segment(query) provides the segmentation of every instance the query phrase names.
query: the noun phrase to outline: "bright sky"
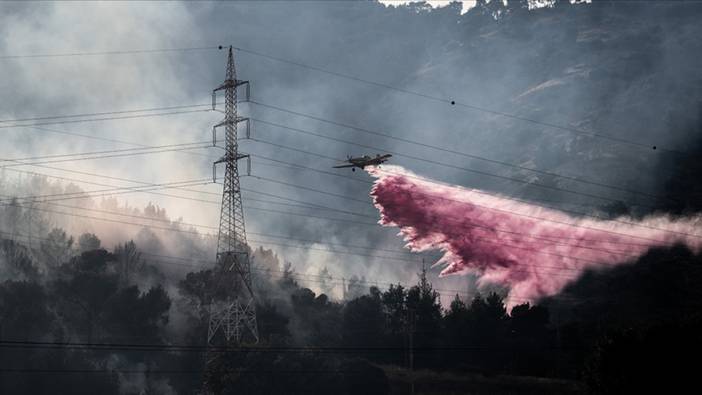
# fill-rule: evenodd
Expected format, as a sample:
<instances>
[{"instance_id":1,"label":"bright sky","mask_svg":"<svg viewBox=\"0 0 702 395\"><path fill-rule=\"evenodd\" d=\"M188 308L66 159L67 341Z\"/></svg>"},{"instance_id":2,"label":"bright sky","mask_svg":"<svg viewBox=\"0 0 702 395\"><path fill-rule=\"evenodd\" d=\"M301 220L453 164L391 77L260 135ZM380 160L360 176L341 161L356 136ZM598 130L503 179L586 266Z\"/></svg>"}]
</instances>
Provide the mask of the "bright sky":
<instances>
[{"instance_id":1,"label":"bright sky","mask_svg":"<svg viewBox=\"0 0 702 395\"><path fill-rule=\"evenodd\" d=\"M379 0L379 2L387 6L393 6L395 7L418 2L425 2L433 8L441 8L455 2L461 3L462 8L460 14L464 14L476 5L476 0L467 0L463 1L449 0L427 0L429 1L421 0ZM553 0L531 0L529 8L539 8L549 6L553 4ZM570 0L571 3L589 3L593 0Z\"/></svg>"},{"instance_id":2,"label":"bright sky","mask_svg":"<svg viewBox=\"0 0 702 395\"><path fill-rule=\"evenodd\" d=\"M459 1L437 0L430 0L426 2L433 8L437 8L444 7L454 2L458 2L462 4L461 14L466 13L470 8L474 7L476 2L475 0ZM388 6L400 6L409 4L415 2L422 2L417 0L379 0L379 2Z\"/></svg>"}]
</instances>

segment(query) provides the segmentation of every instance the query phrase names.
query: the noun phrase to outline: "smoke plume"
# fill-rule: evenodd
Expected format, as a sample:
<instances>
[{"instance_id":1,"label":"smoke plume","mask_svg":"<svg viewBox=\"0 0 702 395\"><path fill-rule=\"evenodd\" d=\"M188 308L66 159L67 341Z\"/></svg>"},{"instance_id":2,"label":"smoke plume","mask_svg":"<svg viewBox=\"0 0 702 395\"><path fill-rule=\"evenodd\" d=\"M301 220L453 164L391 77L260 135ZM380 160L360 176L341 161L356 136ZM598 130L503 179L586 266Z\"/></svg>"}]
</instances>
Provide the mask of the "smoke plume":
<instances>
[{"instance_id":1,"label":"smoke plume","mask_svg":"<svg viewBox=\"0 0 702 395\"><path fill-rule=\"evenodd\" d=\"M442 276L453 274L475 274L479 285L498 284L510 288L509 303L535 300L558 293L570 282L578 278L585 270L600 269L632 261L652 247L683 243L698 252L702 241L702 237L693 233L698 217L676 220L663 216L650 217L640 220L623 217L611 220L570 216L558 211L479 190L441 184L418 176L400 166L367 167L369 174L377 178L370 193L381 216L379 223L385 226L398 226L410 250L418 252L439 248L444 254L435 265L443 265Z\"/></svg>"}]
</instances>

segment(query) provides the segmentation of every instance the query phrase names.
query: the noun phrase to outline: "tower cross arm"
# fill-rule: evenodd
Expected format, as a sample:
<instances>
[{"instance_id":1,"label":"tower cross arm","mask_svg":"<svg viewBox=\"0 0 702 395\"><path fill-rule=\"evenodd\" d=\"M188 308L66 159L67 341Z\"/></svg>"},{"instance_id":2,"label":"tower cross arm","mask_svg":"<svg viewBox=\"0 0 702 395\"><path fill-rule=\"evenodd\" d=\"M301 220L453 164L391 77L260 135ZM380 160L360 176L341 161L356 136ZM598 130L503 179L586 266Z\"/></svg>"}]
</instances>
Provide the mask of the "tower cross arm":
<instances>
[{"instance_id":1,"label":"tower cross arm","mask_svg":"<svg viewBox=\"0 0 702 395\"><path fill-rule=\"evenodd\" d=\"M238 160L248 158L251 156L248 154L243 154L237 153L236 155L232 157L228 157L227 155L222 156L220 159L214 162L216 164L227 162L231 160Z\"/></svg>"},{"instance_id":2,"label":"tower cross arm","mask_svg":"<svg viewBox=\"0 0 702 395\"><path fill-rule=\"evenodd\" d=\"M246 80L230 79L226 79L220 86L213 90L213 92L215 92L226 89L231 88L235 88L239 86L244 85L249 83L250 82Z\"/></svg>"},{"instance_id":3,"label":"tower cross arm","mask_svg":"<svg viewBox=\"0 0 702 395\"><path fill-rule=\"evenodd\" d=\"M230 124L236 124L247 121L250 119L246 117L240 117L238 116L233 119L225 119L213 126L213 128L217 128Z\"/></svg>"}]
</instances>

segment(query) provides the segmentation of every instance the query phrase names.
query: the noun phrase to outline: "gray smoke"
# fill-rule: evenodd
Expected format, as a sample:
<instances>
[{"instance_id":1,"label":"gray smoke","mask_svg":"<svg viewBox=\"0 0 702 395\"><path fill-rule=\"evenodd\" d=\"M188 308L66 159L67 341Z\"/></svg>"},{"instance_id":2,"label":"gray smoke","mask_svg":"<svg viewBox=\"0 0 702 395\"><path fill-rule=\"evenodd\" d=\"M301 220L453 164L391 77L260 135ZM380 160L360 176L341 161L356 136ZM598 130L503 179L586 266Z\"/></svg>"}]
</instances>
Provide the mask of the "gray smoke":
<instances>
[{"instance_id":1,"label":"gray smoke","mask_svg":"<svg viewBox=\"0 0 702 395\"><path fill-rule=\"evenodd\" d=\"M650 193L660 189L659 155L665 149L684 149L692 137L687 129L676 128L696 116L702 91L700 76L700 5L656 2L598 2L579 6L557 1L554 6L529 11L523 1L481 3L463 15L457 6L433 9L419 5L391 8L369 1L329 2L255 2L137 4L2 4L0 53L5 55L221 45L232 45L409 90L569 128L630 140L659 149L634 147L456 105L431 100L341 78L242 52L235 54L240 78L251 80L253 100L471 154ZM223 79L225 60L224 50L161 54L0 60L6 75L14 77L0 81L3 119L208 102L211 89ZM651 204L641 196L528 172L353 131L253 105L241 105L242 114L367 145L460 166L633 203ZM336 243L400 250L402 245L395 230L245 209L248 231L321 241L318 247ZM125 121L56 125L49 128L151 145L210 139L210 126L219 120L219 113L206 113ZM373 214L366 184L297 169L272 167L268 161L254 159L253 174L368 201L367 205L250 178L242 180L243 187L337 208ZM219 151L201 150L202 156L179 153L78 162L55 166L152 182L206 178ZM418 173L447 182L504 193L524 199L557 201L556 207L592 213L612 201L545 189L395 156L393 161ZM412 281L419 264L270 245L283 261L292 261L299 273L316 274L324 267L341 276L357 275L387 281ZM128 147L25 128L3 129L3 158ZM376 152L253 122L253 138L338 158ZM119 198L120 203L142 208L151 200L186 222L217 226L218 205L136 193ZM329 171L330 161L252 141L241 143L244 151ZM114 243L136 237L140 228L112 225L108 229L88 220L84 229ZM170 255L188 253L179 249L181 239L166 240L159 236ZM442 279L437 288L465 289L464 280ZM248 201L246 205L307 213L311 211ZM69 176L59 171L26 167L26 170ZM219 185L198 188L218 194ZM350 219L345 215L318 211L314 213ZM246 192L244 198L274 199ZM365 175L338 173L369 180ZM216 201L217 195L196 196Z\"/></svg>"}]
</instances>

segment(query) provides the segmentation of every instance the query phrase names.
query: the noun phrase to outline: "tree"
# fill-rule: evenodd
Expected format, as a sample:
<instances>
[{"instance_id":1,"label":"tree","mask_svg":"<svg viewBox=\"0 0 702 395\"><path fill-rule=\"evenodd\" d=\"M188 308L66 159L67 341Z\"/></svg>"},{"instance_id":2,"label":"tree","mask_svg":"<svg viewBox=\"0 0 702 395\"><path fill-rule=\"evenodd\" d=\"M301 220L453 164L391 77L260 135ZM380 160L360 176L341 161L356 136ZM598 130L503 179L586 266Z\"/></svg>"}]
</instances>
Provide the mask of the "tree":
<instances>
[{"instance_id":1,"label":"tree","mask_svg":"<svg viewBox=\"0 0 702 395\"><path fill-rule=\"evenodd\" d=\"M550 358L554 357L551 353L545 352L554 340L548 327L549 321L549 312L544 306L530 306L529 302L513 307L509 319L509 331L510 347L513 351L510 361L513 368L517 370L519 374L540 375L547 374L549 368L552 364Z\"/></svg>"},{"instance_id":2,"label":"tree","mask_svg":"<svg viewBox=\"0 0 702 395\"><path fill-rule=\"evenodd\" d=\"M470 311L463 301L456 295L445 315L444 319L446 334L446 340L449 345L465 345L468 332L470 328Z\"/></svg>"},{"instance_id":3,"label":"tree","mask_svg":"<svg viewBox=\"0 0 702 395\"><path fill-rule=\"evenodd\" d=\"M294 273L295 275L294 269L291 262L285 261L283 268L283 274L280 280L280 284L283 289L291 289L297 287L297 283L294 278Z\"/></svg>"},{"instance_id":4,"label":"tree","mask_svg":"<svg viewBox=\"0 0 702 395\"><path fill-rule=\"evenodd\" d=\"M410 329L407 305L407 291L403 286L399 285L391 285L386 291L381 294L381 300L385 317L385 343L390 347L401 349L407 346L408 337L408 330ZM389 356L390 358L385 361L399 364L403 363L405 355L401 353L397 353Z\"/></svg>"},{"instance_id":5,"label":"tree","mask_svg":"<svg viewBox=\"0 0 702 395\"><path fill-rule=\"evenodd\" d=\"M281 344L285 344L290 336L290 332L288 328L289 318L278 311L276 305L269 303L258 304L256 308L257 314L257 321L260 338L263 339L272 345Z\"/></svg>"},{"instance_id":6,"label":"tree","mask_svg":"<svg viewBox=\"0 0 702 395\"><path fill-rule=\"evenodd\" d=\"M89 233L85 233L78 237L78 250L80 254L87 251L96 250L101 247L101 242L99 238L95 234Z\"/></svg>"},{"instance_id":7,"label":"tree","mask_svg":"<svg viewBox=\"0 0 702 395\"><path fill-rule=\"evenodd\" d=\"M415 347L422 348L433 348L438 342L440 333L442 316L442 311L438 292L434 291L432 285L428 280L426 274L426 268L423 267L419 275L419 283L408 290L406 299L407 309L414 312L415 323L414 324L415 332L414 341ZM431 365L435 363L439 355L435 353L427 353L420 359L416 359L417 365Z\"/></svg>"},{"instance_id":8,"label":"tree","mask_svg":"<svg viewBox=\"0 0 702 395\"><path fill-rule=\"evenodd\" d=\"M95 250L86 252L75 258L69 263L63 265L57 280L53 281L50 286L57 300L57 309L69 326L73 329L84 335L88 342L92 341L98 330L104 329L101 325L101 315L107 302L117 292L119 281L118 276L107 272L107 264L115 259L114 255L102 250Z\"/></svg>"},{"instance_id":9,"label":"tree","mask_svg":"<svg viewBox=\"0 0 702 395\"><path fill-rule=\"evenodd\" d=\"M178 287L181 295L185 297L192 306L201 307L208 304L212 289L212 283L214 279L214 275L212 269L198 271L196 272L189 272L184 279L179 282Z\"/></svg>"},{"instance_id":10,"label":"tree","mask_svg":"<svg viewBox=\"0 0 702 395\"><path fill-rule=\"evenodd\" d=\"M493 373L503 368L505 361L505 352L496 352L496 350L505 350L504 341L507 331L507 314L501 297L495 293L491 293L487 298L483 299L478 293L471 303L469 310L469 321L470 325L467 339L470 346L473 347L471 361L479 364L484 368L486 373Z\"/></svg>"},{"instance_id":11,"label":"tree","mask_svg":"<svg viewBox=\"0 0 702 395\"><path fill-rule=\"evenodd\" d=\"M510 325L512 334L523 337L533 338L539 335L543 332L547 330L547 326L549 322L549 312L545 307L536 305L537 306L531 306L527 301L526 303L512 307L510 318Z\"/></svg>"},{"instance_id":12,"label":"tree","mask_svg":"<svg viewBox=\"0 0 702 395\"><path fill-rule=\"evenodd\" d=\"M124 286L131 284L136 274L140 272L144 269L144 263L134 241L130 241L119 245L114 249L121 285Z\"/></svg>"},{"instance_id":13,"label":"tree","mask_svg":"<svg viewBox=\"0 0 702 395\"><path fill-rule=\"evenodd\" d=\"M36 283L21 281L7 281L0 284L0 338L16 340L27 340L38 339L47 333L52 324L54 317L49 308L50 299L42 286Z\"/></svg>"},{"instance_id":14,"label":"tree","mask_svg":"<svg viewBox=\"0 0 702 395\"><path fill-rule=\"evenodd\" d=\"M16 281L7 281L0 284L0 339L6 340L51 341L62 341L62 332L66 322L59 321L59 317L54 313L55 295L39 284L30 282ZM41 376L34 376L29 379L23 375L4 375L0 381L0 393L21 393L44 394L56 393L91 394L119 394L116 374L85 375L80 381L80 385L76 385L75 376L62 374L46 379ZM49 349L4 349L0 354L0 365L21 369L54 371L77 370L93 371L107 368L103 362L96 358L93 353L74 352L58 347Z\"/></svg>"},{"instance_id":15,"label":"tree","mask_svg":"<svg viewBox=\"0 0 702 395\"><path fill-rule=\"evenodd\" d=\"M46 234L48 229L50 226L48 220L35 208L40 204L35 201L31 201L23 204L25 209L22 216L22 221L26 226L25 231L27 238L29 248L33 250L35 241L34 235L41 235Z\"/></svg>"},{"instance_id":16,"label":"tree","mask_svg":"<svg viewBox=\"0 0 702 395\"><path fill-rule=\"evenodd\" d=\"M392 285L382 294L381 299L385 313L387 317L387 328L392 335L397 335L404 334L406 331L407 305L406 307L407 290L400 284L396 285Z\"/></svg>"},{"instance_id":17,"label":"tree","mask_svg":"<svg viewBox=\"0 0 702 395\"><path fill-rule=\"evenodd\" d=\"M312 291L306 288L298 288L291 295L291 303L294 311L293 326L301 329L301 339L311 345L325 346L338 345L341 334L341 306L335 302L330 302L327 296L323 294L318 296Z\"/></svg>"},{"instance_id":18,"label":"tree","mask_svg":"<svg viewBox=\"0 0 702 395\"><path fill-rule=\"evenodd\" d=\"M334 289L334 285L332 282L333 279L328 270L326 266L319 271L318 276L319 282L319 286L322 293L328 296L332 296Z\"/></svg>"},{"instance_id":19,"label":"tree","mask_svg":"<svg viewBox=\"0 0 702 395\"><path fill-rule=\"evenodd\" d=\"M137 286L130 286L118 290L107 299L99 316L103 327L107 328L115 337L127 336L145 343L161 343L161 331L168 321L168 312L172 303L165 290L160 286L154 287L141 294Z\"/></svg>"},{"instance_id":20,"label":"tree","mask_svg":"<svg viewBox=\"0 0 702 395\"><path fill-rule=\"evenodd\" d=\"M360 297L365 294L367 289L365 276L360 278L354 274L349 280L348 286L346 292L346 299L355 299Z\"/></svg>"},{"instance_id":21,"label":"tree","mask_svg":"<svg viewBox=\"0 0 702 395\"><path fill-rule=\"evenodd\" d=\"M169 219L165 209L153 204L154 203L149 202L145 208L144 207L143 213L145 217L165 220Z\"/></svg>"},{"instance_id":22,"label":"tree","mask_svg":"<svg viewBox=\"0 0 702 395\"><path fill-rule=\"evenodd\" d=\"M378 346L382 344L385 330L385 316L379 290L373 287L374 292L349 301L344 308L343 313L343 340L345 345L353 347L361 347L365 348Z\"/></svg>"},{"instance_id":23,"label":"tree","mask_svg":"<svg viewBox=\"0 0 702 395\"><path fill-rule=\"evenodd\" d=\"M16 280L27 280L34 281L38 280L40 275L39 270L31 258L28 249L11 240L0 240L0 263L4 263L9 278Z\"/></svg>"},{"instance_id":24,"label":"tree","mask_svg":"<svg viewBox=\"0 0 702 395\"><path fill-rule=\"evenodd\" d=\"M272 278L280 278L281 269L277 255L271 250L266 250L260 247L253 251L251 255L252 281L252 286L257 294L269 294L271 291Z\"/></svg>"},{"instance_id":25,"label":"tree","mask_svg":"<svg viewBox=\"0 0 702 395\"><path fill-rule=\"evenodd\" d=\"M17 200L17 198L13 198L10 203L5 206L0 213L0 217L3 221L3 223L0 223L0 231L3 230L8 233L4 234L13 238L16 238L18 235L18 229L23 210L22 211L22 207Z\"/></svg>"},{"instance_id":26,"label":"tree","mask_svg":"<svg viewBox=\"0 0 702 395\"><path fill-rule=\"evenodd\" d=\"M49 232L46 239L42 240L40 244L40 251L47 266L54 269L58 267L69 259L72 247L74 242L73 237L69 237L63 229L55 228Z\"/></svg>"}]
</instances>

